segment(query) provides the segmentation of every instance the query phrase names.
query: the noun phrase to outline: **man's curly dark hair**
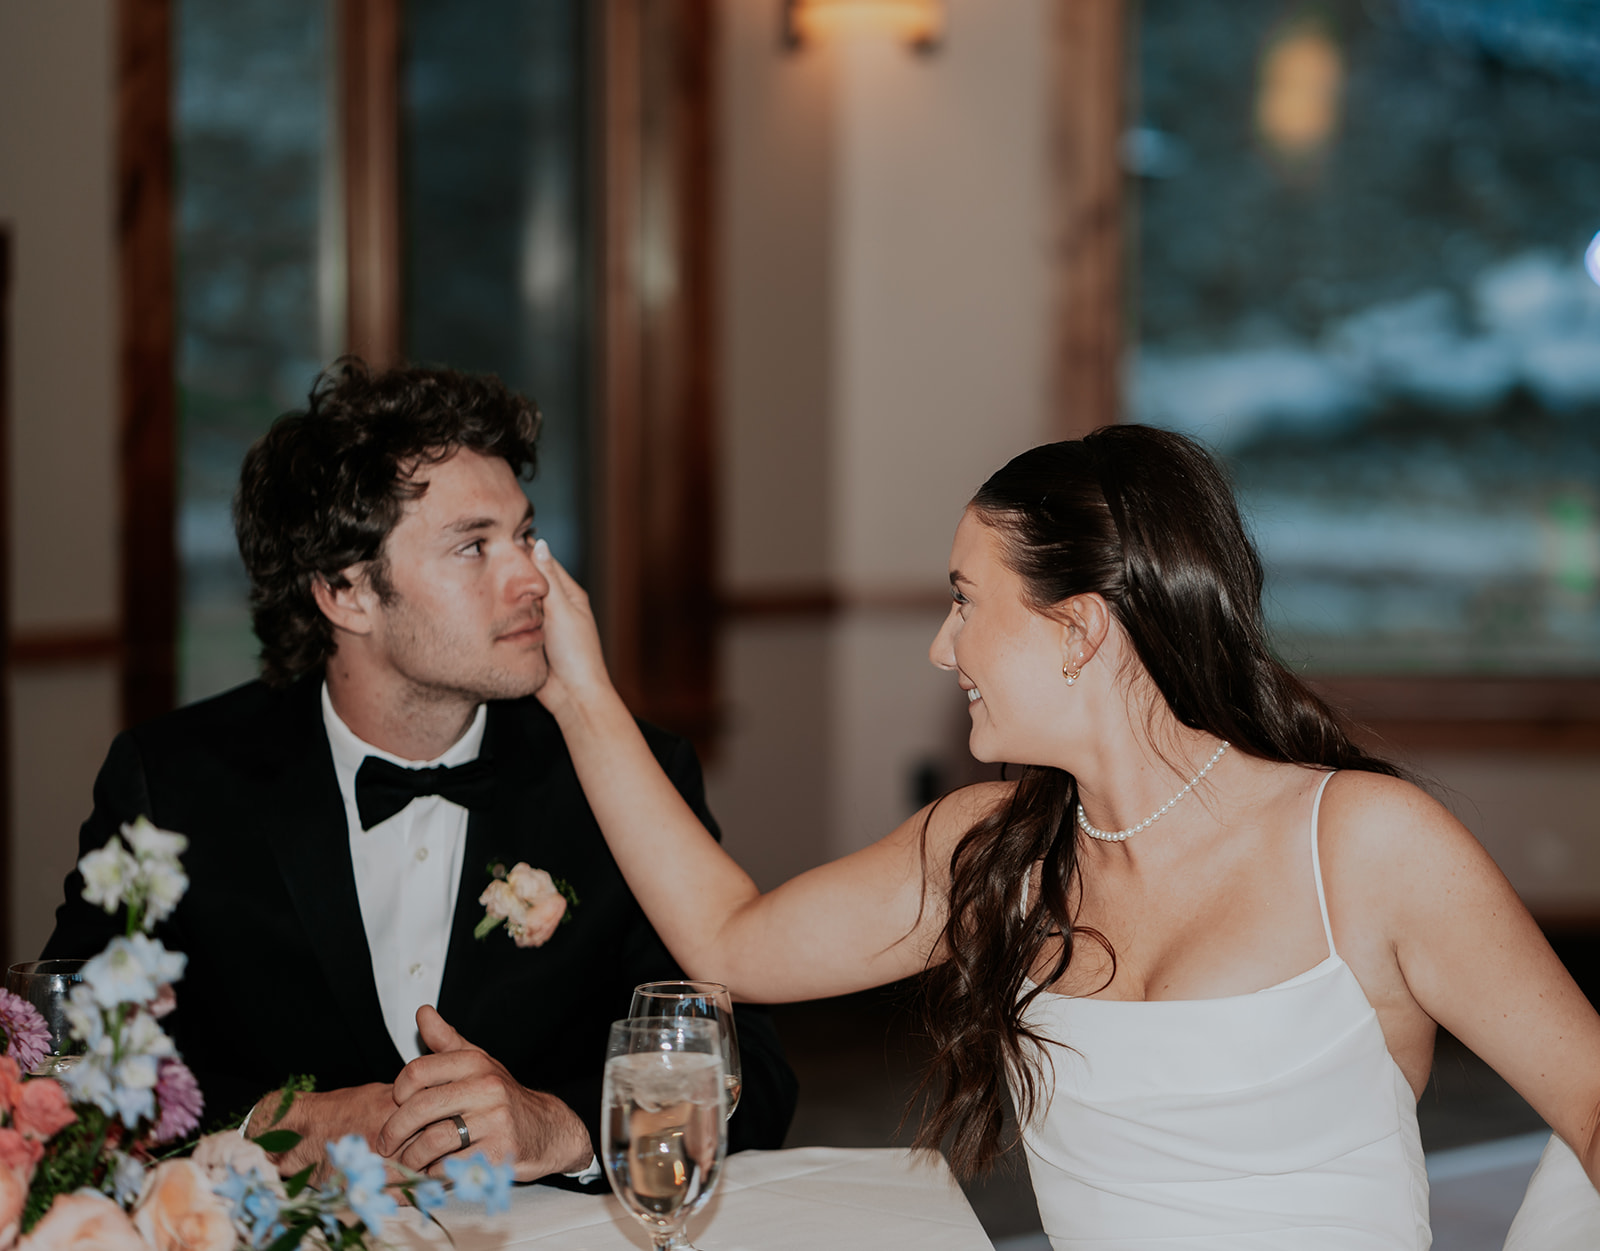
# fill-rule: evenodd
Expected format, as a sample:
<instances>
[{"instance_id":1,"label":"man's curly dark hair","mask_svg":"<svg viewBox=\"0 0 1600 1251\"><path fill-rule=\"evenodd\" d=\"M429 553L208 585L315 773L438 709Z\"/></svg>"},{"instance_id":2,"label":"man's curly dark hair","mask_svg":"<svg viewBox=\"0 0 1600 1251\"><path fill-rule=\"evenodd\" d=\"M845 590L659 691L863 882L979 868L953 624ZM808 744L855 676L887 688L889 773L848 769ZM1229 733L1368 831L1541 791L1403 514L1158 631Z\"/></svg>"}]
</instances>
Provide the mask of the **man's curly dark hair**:
<instances>
[{"instance_id":1,"label":"man's curly dark hair","mask_svg":"<svg viewBox=\"0 0 1600 1251\"><path fill-rule=\"evenodd\" d=\"M360 359L344 358L318 376L305 409L283 415L246 455L233 507L236 534L250 582L253 623L261 645L262 680L278 687L323 664L336 648L331 625L317 606L312 589L317 579L338 590L350 584L344 571L363 563L374 590L385 600L391 595L383 548L407 501L421 497L428 483L418 471L463 449L505 460L518 478L532 477L541 415L529 400L510 391L498 378L415 366L373 373Z\"/></svg>"}]
</instances>

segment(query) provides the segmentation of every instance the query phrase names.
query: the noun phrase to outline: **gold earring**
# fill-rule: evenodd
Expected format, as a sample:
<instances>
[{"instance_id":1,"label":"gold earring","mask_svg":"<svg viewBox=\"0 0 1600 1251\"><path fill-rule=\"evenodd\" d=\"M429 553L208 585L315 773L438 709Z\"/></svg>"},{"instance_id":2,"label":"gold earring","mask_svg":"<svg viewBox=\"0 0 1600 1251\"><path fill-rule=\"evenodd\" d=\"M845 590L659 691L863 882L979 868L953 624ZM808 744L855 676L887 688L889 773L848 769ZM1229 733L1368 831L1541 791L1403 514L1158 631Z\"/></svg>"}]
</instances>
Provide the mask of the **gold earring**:
<instances>
[{"instance_id":1,"label":"gold earring","mask_svg":"<svg viewBox=\"0 0 1600 1251\"><path fill-rule=\"evenodd\" d=\"M1064 663L1062 670L1063 676L1068 686L1073 686L1081 674L1081 668L1071 668Z\"/></svg>"}]
</instances>

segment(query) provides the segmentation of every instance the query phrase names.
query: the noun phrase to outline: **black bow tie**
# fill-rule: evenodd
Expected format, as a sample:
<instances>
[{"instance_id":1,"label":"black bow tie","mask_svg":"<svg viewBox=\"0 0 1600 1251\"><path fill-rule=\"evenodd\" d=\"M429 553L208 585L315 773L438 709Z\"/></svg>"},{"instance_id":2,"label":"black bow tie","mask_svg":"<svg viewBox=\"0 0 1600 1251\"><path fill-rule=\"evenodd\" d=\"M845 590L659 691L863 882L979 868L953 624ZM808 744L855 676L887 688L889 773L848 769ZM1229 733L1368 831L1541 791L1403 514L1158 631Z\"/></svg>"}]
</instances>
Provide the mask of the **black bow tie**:
<instances>
[{"instance_id":1,"label":"black bow tie","mask_svg":"<svg viewBox=\"0 0 1600 1251\"><path fill-rule=\"evenodd\" d=\"M455 767L404 768L377 757L367 756L356 774L356 799L363 830L368 830L400 812L415 798L436 795L470 809L484 804L492 790L493 768L488 759L482 757Z\"/></svg>"}]
</instances>

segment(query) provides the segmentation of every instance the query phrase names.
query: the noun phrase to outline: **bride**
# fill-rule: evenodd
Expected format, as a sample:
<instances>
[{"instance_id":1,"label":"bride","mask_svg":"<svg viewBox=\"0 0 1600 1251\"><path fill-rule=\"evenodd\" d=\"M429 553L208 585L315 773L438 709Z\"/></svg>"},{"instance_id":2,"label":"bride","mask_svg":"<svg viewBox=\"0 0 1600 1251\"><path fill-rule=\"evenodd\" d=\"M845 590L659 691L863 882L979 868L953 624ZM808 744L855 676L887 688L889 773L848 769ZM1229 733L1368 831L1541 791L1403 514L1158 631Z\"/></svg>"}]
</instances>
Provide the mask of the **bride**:
<instances>
[{"instance_id":1,"label":"bride","mask_svg":"<svg viewBox=\"0 0 1600 1251\"><path fill-rule=\"evenodd\" d=\"M1021 454L986 482L959 520L949 567L953 603L929 655L967 694L974 756L1023 765L1016 780L972 786L944 797L865 850L808 872L764 895L704 831L658 767L606 675L586 597L540 544L550 677L539 696L561 725L586 794L633 892L688 975L725 981L740 998L778 1002L832 996L925 972L935 1100L918 1136L966 1173L991 1164L1000 1148L1006 1083L1015 1104L1044 1226L1055 1248L1319 1251L1429 1246L1427 1184L1414 1107L1428 1077L1437 1025L1444 1026L1508 1079L1600 1180L1600 1022L1488 855L1441 806L1354 742L1344 723L1271 655L1260 612L1262 570L1219 469L1195 443L1149 427L1117 426Z\"/></svg>"}]
</instances>

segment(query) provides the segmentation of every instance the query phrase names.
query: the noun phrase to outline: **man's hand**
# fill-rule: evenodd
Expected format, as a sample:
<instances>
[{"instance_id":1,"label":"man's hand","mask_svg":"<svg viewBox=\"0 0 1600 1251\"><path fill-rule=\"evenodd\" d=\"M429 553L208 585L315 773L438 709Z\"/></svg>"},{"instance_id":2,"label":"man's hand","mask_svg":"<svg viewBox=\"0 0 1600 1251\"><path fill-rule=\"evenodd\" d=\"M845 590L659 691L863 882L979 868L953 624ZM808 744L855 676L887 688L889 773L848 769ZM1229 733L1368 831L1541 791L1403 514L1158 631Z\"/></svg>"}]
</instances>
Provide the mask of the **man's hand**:
<instances>
[{"instance_id":1,"label":"man's hand","mask_svg":"<svg viewBox=\"0 0 1600 1251\"><path fill-rule=\"evenodd\" d=\"M552 1095L523 1088L499 1062L461 1037L431 1006L423 1005L416 1014L419 1033L431 1052L405 1066L393 1087L395 1108L376 1140L376 1150L408 1168L442 1177L442 1157L462 1151L458 1129L451 1116L461 1116L472 1141L469 1151L482 1150L491 1160L511 1162L518 1181L581 1170L592 1162L593 1151L586 1128L568 1106Z\"/></svg>"},{"instance_id":2,"label":"man's hand","mask_svg":"<svg viewBox=\"0 0 1600 1251\"><path fill-rule=\"evenodd\" d=\"M361 1134L371 1145L376 1142L381 1129L396 1109L392 1086L382 1082L324 1092L299 1092L281 1121L271 1120L281 1101L281 1092L274 1091L260 1098L249 1118L248 1135L253 1138L272 1130L291 1130L301 1135L300 1143L274 1159L281 1175L288 1177L309 1165L324 1163L327 1143L351 1133Z\"/></svg>"}]
</instances>

